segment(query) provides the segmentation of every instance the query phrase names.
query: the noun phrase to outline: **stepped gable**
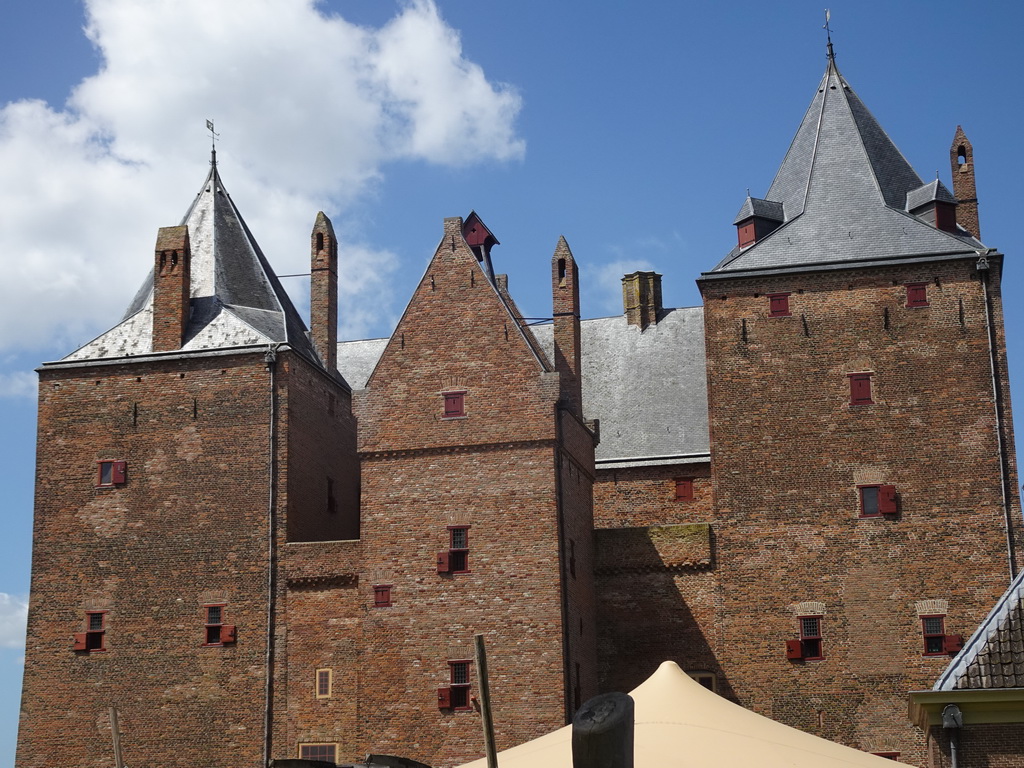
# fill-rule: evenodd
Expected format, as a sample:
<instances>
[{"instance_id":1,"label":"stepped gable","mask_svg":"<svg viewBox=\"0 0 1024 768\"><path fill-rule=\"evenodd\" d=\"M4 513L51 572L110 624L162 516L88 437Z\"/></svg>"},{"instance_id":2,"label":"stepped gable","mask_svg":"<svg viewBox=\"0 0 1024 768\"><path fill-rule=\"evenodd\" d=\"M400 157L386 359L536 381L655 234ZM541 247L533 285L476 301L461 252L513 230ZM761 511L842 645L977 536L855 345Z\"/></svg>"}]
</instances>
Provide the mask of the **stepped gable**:
<instances>
[{"instance_id":1,"label":"stepped gable","mask_svg":"<svg viewBox=\"0 0 1024 768\"><path fill-rule=\"evenodd\" d=\"M215 159L203 185L181 222L187 226L191 247L191 314L181 348L182 352L285 343L312 360L317 360L306 327L224 186ZM103 359L148 354L153 351L152 317L154 276L151 271L118 325L71 354L65 360Z\"/></svg>"},{"instance_id":2,"label":"stepped gable","mask_svg":"<svg viewBox=\"0 0 1024 768\"><path fill-rule=\"evenodd\" d=\"M701 275L707 280L749 271L794 269L826 265L846 266L850 263L966 253L985 247L961 228L956 234L939 230L907 212L908 194L926 186L842 75L831 55L824 75L777 174L760 206L777 212L780 206L785 217L781 226L751 244L736 248L712 270ZM740 214L758 214L745 202Z\"/></svg>"},{"instance_id":3,"label":"stepped gable","mask_svg":"<svg viewBox=\"0 0 1024 768\"><path fill-rule=\"evenodd\" d=\"M1021 572L950 664L932 688L936 691L953 691L963 689L1024 689L1024 572Z\"/></svg>"}]
</instances>

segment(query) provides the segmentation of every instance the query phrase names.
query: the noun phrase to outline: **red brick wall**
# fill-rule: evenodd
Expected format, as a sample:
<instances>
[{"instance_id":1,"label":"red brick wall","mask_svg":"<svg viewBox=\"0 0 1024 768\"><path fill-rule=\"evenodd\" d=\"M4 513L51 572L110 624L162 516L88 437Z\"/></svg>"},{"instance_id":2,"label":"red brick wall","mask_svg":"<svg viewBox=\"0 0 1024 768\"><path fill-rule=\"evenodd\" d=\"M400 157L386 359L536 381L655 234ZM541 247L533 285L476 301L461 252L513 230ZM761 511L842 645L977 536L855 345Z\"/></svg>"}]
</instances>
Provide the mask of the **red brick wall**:
<instances>
[{"instance_id":1,"label":"red brick wall","mask_svg":"<svg viewBox=\"0 0 1024 768\"><path fill-rule=\"evenodd\" d=\"M958 768L973 768L978 765L987 768L1024 768L1024 724L1016 722L1001 724L982 724L968 725L960 730L957 758ZM949 733L940 726L932 726L929 733L928 768L953 768L950 752Z\"/></svg>"},{"instance_id":2,"label":"red brick wall","mask_svg":"<svg viewBox=\"0 0 1024 768\"><path fill-rule=\"evenodd\" d=\"M324 541L359 538L359 468L355 450L356 424L351 411L351 394L316 366L292 354L280 374L288 390L287 437L289 459L286 475L288 500L287 535L290 541ZM332 481L333 510L329 507L328 480Z\"/></svg>"},{"instance_id":3,"label":"red brick wall","mask_svg":"<svg viewBox=\"0 0 1024 768\"><path fill-rule=\"evenodd\" d=\"M971 260L923 265L704 283L713 469L716 488L715 539L721 606L718 616L719 659L729 687L742 703L783 722L871 751L900 751L910 763L923 761L922 738L905 720L905 691L930 686L949 658L922 656L921 626L914 604L925 599L949 600L946 632L968 635L1006 587L1008 573L983 295ZM825 661L792 662L785 659L785 640L796 638L799 603L822 602ZM857 484L894 483L900 495L899 514L891 518L859 518ZM851 406L848 372L872 371L873 405ZM905 282L928 282L928 308L906 309ZM767 293L790 292L791 318L769 318ZM1020 520L1015 473L1009 480L1015 519Z\"/></svg>"},{"instance_id":4,"label":"red brick wall","mask_svg":"<svg viewBox=\"0 0 1024 768\"><path fill-rule=\"evenodd\" d=\"M595 525L600 528L629 527L706 521L712 518L713 492L709 462L695 464L598 470L594 490L594 505ZM676 500L676 478L688 478L693 480L693 501Z\"/></svg>"},{"instance_id":5,"label":"red brick wall","mask_svg":"<svg viewBox=\"0 0 1024 768\"><path fill-rule=\"evenodd\" d=\"M363 624L367 614L357 582L361 548L360 541L289 543L283 551L284 579L288 589L282 612L286 624L287 674L287 732L275 752L279 756L296 756L299 743L336 743L338 756L366 754L359 740L359 686ZM317 670L328 669L332 680L328 696L317 696Z\"/></svg>"},{"instance_id":6,"label":"red brick wall","mask_svg":"<svg viewBox=\"0 0 1024 768\"><path fill-rule=\"evenodd\" d=\"M45 370L41 372L32 594L17 765L26 767L62 764L97 767L111 763L111 737L106 709L113 704L119 710L125 761L130 765L155 761L168 766L192 766L199 755L214 763L255 765L261 760L266 619L269 383L262 354L225 356ZM84 631L86 610L107 610L106 652L85 653L72 651L73 633ZM223 622L237 625L237 644L203 648L205 603L225 603ZM127 483L110 488L95 488L98 459L127 460Z\"/></svg>"},{"instance_id":7,"label":"red brick wall","mask_svg":"<svg viewBox=\"0 0 1024 768\"><path fill-rule=\"evenodd\" d=\"M558 454L560 506L563 523L562 534L562 573L566 602L564 623L567 646L566 695L570 716L583 703L599 692L597 673L597 621L594 579L595 558L593 528L593 482L594 450L593 435L585 425L569 411L559 410L561 449Z\"/></svg>"}]
</instances>

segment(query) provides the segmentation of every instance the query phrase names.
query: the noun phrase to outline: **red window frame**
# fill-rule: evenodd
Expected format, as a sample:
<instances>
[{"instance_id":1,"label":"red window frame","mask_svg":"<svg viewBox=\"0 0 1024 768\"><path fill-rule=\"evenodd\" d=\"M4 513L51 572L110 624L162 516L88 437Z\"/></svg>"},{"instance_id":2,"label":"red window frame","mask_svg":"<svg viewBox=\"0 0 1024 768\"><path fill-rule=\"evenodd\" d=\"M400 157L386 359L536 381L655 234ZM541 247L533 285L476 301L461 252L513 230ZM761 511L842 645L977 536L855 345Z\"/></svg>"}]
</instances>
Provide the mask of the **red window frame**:
<instances>
[{"instance_id":1,"label":"red window frame","mask_svg":"<svg viewBox=\"0 0 1024 768\"><path fill-rule=\"evenodd\" d=\"M471 710L471 702L470 691L471 687L470 676L471 660L465 659L449 660L450 694L450 708L454 710Z\"/></svg>"},{"instance_id":2,"label":"red window frame","mask_svg":"<svg viewBox=\"0 0 1024 768\"><path fill-rule=\"evenodd\" d=\"M850 405L862 405L873 404L872 393L872 372L847 373L849 379L850 387Z\"/></svg>"},{"instance_id":3,"label":"red window frame","mask_svg":"<svg viewBox=\"0 0 1024 768\"><path fill-rule=\"evenodd\" d=\"M789 317L791 314L789 303L789 296L792 294L788 293L778 293L766 294L769 301L769 308L768 317Z\"/></svg>"},{"instance_id":4,"label":"red window frame","mask_svg":"<svg viewBox=\"0 0 1024 768\"><path fill-rule=\"evenodd\" d=\"M442 392L443 402L443 414L442 418L446 419L459 418L465 417L465 391Z\"/></svg>"},{"instance_id":5,"label":"red window frame","mask_svg":"<svg viewBox=\"0 0 1024 768\"><path fill-rule=\"evenodd\" d=\"M469 542L468 538L470 526L466 525L447 526L449 534L448 564L450 573L466 573L470 571L468 560L469 550Z\"/></svg>"},{"instance_id":6,"label":"red window frame","mask_svg":"<svg viewBox=\"0 0 1024 768\"><path fill-rule=\"evenodd\" d=\"M896 489L895 485L875 484L857 485L860 508L859 517L864 518L874 518L898 514L898 505Z\"/></svg>"},{"instance_id":7,"label":"red window frame","mask_svg":"<svg viewBox=\"0 0 1024 768\"><path fill-rule=\"evenodd\" d=\"M693 501L694 497L694 480L691 478L675 478L675 500L681 502L686 502Z\"/></svg>"},{"instance_id":8,"label":"red window frame","mask_svg":"<svg viewBox=\"0 0 1024 768\"><path fill-rule=\"evenodd\" d=\"M392 607L392 585L386 584L373 585L374 597L374 607Z\"/></svg>"},{"instance_id":9,"label":"red window frame","mask_svg":"<svg viewBox=\"0 0 1024 768\"><path fill-rule=\"evenodd\" d=\"M219 647L236 641L236 627L223 622L226 603L204 604L204 638L203 647Z\"/></svg>"},{"instance_id":10,"label":"red window frame","mask_svg":"<svg viewBox=\"0 0 1024 768\"><path fill-rule=\"evenodd\" d=\"M126 483L127 462L122 460L97 460L97 476L96 487L111 487Z\"/></svg>"},{"instance_id":11,"label":"red window frame","mask_svg":"<svg viewBox=\"0 0 1024 768\"><path fill-rule=\"evenodd\" d=\"M949 654L946 648L946 637L944 623L945 615L921 615L922 633L924 643L922 656L945 656Z\"/></svg>"},{"instance_id":12,"label":"red window frame","mask_svg":"<svg viewBox=\"0 0 1024 768\"><path fill-rule=\"evenodd\" d=\"M86 628L84 632L75 633L74 640L74 647L75 651L98 652L103 652L107 650L105 643L105 627L106 610L98 611L85 611L85 624Z\"/></svg>"},{"instance_id":13,"label":"red window frame","mask_svg":"<svg viewBox=\"0 0 1024 768\"><path fill-rule=\"evenodd\" d=\"M302 759L335 763L337 756L337 743L307 743L298 745L298 758Z\"/></svg>"},{"instance_id":14,"label":"red window frame","mask_svg":"<svg viewBox=\"0 0 1024 768\"><path fill-rule=\"evenodd\" d=\"M333 676L333 671L329 668L316 669L315 687L316 691L316 698L320 699L331 698L332 694Z\"/></svg>"},{"instance_id":15,"label":"red window frame","mask_svg":"<svg viewBox=\"0 0 1024 768\"><path fill-rule=\"evenodd\" d=\"M821 630L822 616L799 616L798 620L803 660L821 660L825 658L823 647L823 638Z\"/></svg>"},{"instance_id":16,"label":"red window frame","mask_svg":"<svg viewBox=\"0 0 1024 768\"><path fill-rule=\"evenodd\" d=\"M906 308L912 308L925 307L929 306L927 295L927 283L922 282L920 283L911 283L905 284L906 294Z\"/></svg>"}]
</instances>

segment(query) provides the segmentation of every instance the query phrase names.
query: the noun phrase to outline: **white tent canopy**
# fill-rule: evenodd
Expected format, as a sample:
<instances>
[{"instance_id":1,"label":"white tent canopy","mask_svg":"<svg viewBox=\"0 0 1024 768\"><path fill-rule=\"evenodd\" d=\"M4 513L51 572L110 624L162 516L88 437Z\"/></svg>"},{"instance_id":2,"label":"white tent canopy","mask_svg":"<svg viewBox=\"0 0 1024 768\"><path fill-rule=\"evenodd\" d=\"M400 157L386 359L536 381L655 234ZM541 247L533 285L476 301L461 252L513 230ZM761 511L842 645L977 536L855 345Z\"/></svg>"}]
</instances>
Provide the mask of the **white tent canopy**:
<instances>
[{"instance_id":1,"label":"white tent canopy","mask_svg":"<svg viewBox=\"0 0 1024 768\"><path fill-rule=\"evenodd\" d=\"M749 768L753 764L763 768L891 768L891 761L814 736L774 721L726 700L694 681L673 662L665 661L651 677L631 692L635 705L634 756L635 766L658 766L662 768ZM571 725L497 754L499 768L571 768ZM462 768L486 768L486 759L466 763Z\"/></svg>"}]
</instances>

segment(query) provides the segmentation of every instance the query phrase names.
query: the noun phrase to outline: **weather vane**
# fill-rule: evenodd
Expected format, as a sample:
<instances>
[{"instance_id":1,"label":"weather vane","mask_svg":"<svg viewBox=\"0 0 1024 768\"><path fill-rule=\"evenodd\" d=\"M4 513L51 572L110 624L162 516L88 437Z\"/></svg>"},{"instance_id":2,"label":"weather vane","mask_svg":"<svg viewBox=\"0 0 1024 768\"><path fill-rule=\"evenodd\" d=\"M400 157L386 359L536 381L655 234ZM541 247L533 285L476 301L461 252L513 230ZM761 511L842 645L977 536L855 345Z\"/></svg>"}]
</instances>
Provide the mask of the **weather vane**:
<instances>
[{"instance_id":1,"label":"weather vane","mask_svg":"<svg viewBox=\"0 0 1024 768\"><path fill-rule=\"evenodd\" d=\"M827 36L827 43L828 57L830 60L834 60L834 55L831 37L831 32L829 24L830 20L830 10L826 8L825 11L825 23L822 28L826 30Z\"/></svg>"},{"instance_id":2,"label":"weather vane","mask_svg":"<svg viewBox=\"0 0 1024 768\"><path fill-rule=\"evenodd\" d=\"M215 142L220 135L214 131L214 122L208 118L206 121L206 129L210 132L212 149L211 156L211 164L216 165L216 146Z\"/></svg>"}]
</instances>

